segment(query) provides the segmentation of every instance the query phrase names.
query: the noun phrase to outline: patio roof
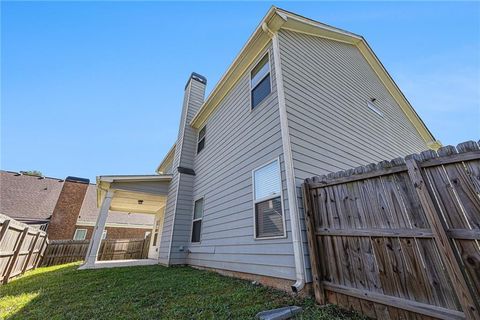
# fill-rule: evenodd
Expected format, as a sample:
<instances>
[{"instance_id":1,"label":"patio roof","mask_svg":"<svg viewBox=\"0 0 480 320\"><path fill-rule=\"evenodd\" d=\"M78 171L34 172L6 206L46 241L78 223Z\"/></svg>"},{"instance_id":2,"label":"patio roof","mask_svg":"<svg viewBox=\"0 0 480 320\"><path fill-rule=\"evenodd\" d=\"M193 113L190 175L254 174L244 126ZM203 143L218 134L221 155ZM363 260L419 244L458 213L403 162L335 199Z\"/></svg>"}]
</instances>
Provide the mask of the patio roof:
<instances>
[{"instance_id":1,"label":"patio roof","mask_svg":"<svg viewBox=\"0 0 480 320\"><path fill-rule=\"evenodd\" d=\"M97 176L97 206L100 207L108 191L114 191L110 207L109 209L113 211L125 212L146 213L155 214L164 207L167 198L168 190L172 175L111 175L107 176Z\"/></svg>"},{"instance_id":2,"label":"patio roof","mask_svg":"<svg viewBox=\"0 0 480 320\"><path fill-rule=\"evenodd\" d=\"M165 209L170 181L172 180L172 175L110 175L110 176L97 176L97 206L101 207L99 216L96 223L86 256L85 262L79 269L86 269L106 267L122 266L122 263L106 264L102 264L97 261L98 253L100 247L102 235L107 221L109 211L155 214L159 213ZM147 263L150 264L156 261L132 261L127 264L132 265Z\"/></svg>"}]
</instances>

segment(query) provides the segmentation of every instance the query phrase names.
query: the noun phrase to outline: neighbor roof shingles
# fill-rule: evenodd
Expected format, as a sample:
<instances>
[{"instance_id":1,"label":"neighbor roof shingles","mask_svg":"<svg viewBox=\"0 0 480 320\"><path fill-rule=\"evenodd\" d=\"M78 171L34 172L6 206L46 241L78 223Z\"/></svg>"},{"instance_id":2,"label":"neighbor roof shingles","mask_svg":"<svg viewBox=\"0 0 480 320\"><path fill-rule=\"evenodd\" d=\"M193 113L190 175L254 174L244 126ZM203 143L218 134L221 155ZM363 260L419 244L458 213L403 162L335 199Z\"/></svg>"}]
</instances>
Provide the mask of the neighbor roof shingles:
<instances>
[{"instance_id":1,"label":"neighbor roof shingles","mask_svg":"<svg viewBox=\"0 0 480 320\"><path fill-rule=\"evenodd\" d=\"M33 219L45 220L50 217L54 209L59 195L63 186L63 180L48 177L42 178L25 175L20 175L16 172L0 171L0 213L11 217L18 220L27 219Z\"/></svg>"}]
</instances>

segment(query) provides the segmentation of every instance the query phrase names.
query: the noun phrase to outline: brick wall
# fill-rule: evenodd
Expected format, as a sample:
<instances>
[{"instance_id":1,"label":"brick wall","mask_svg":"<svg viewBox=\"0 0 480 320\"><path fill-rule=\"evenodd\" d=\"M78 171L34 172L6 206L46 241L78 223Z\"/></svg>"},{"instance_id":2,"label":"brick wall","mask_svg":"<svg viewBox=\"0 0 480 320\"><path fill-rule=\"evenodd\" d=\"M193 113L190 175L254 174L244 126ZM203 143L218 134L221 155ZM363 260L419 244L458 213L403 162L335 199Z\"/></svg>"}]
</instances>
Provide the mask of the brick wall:
<instances>
[{"instance_id":1,"label":"brick wall","mask_svg":"<svg viewBox=\"0 0 480 320\"><path fill-rule=\"evenodd\" d=\"M65 180L50 221L47 232L50 240L72 239L75 231L75 227L77 220L89 183L89 179L84 179L71 177L67 177Z\"/></svg>"},{"instance_id":2,"label":"brick wall","mask_svg":"<svg viewBox=\"0 0 480 320\"><path fill-rule=\"evenodd\" d=\"M111 227L106 227L107 233L107 239L123 239L140 238L144 238L146 232L152 232L152 229L129 228ZM87 229L86 240L90 239L93 231L93 227L89 226L77 226L74 228L83 229ZM73 237L73 233L72 235L71 240Z\"/></svg>"}]
</instances>

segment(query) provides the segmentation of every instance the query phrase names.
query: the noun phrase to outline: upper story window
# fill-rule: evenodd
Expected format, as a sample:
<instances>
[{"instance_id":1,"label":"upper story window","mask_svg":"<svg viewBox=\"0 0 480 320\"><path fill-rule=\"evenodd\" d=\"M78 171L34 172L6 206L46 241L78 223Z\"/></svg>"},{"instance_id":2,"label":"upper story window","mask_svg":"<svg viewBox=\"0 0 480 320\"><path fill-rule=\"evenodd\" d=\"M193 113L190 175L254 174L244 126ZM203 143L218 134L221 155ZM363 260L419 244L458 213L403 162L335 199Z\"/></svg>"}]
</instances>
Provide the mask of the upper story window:
<instances>
[{"instance_id":1,"label":"upper story window","mask_svg":"<svg viewBox=\"0 0 480 320\"><path fill-rule=\"evenodd\" d=\"M251 104L252 110L265 99L271 92L270 69L269 56L267 53L251 71Z\"/></svg>"},{"instance_id":2,"label":"upper story window","mask_svg":"<svg viewBox=\"0 0 480 320\"><path fill-rule=\"evenodd\" d=\"M197 145L197 155L205 146L205 142L206 128L206 124L199 132L198 136Z\"/></svg>"},{"instance_id":3,"label":"upper story window","mask_svg":"<svg viewBox=\"0 0 480 320\"><path fill-rule=\"evenodd\" d=\"M279 161L277 159L253 171L253 178L255 221L255 239L281 237L285 236L285 225L282 205L281 188L282 188Z\"/></svg>"},{"instance_id":4,"label":"upper story window","mask_svg":"<svg viewBox=\"0 0 480 320\"><path fill-rule=\"evenodd\" d=\"M204 203L203 198L202 198L196 201L195 200L193 217L192 230L192 235L191 242L193 243L200 242L201 231L201 227L203 215L203 211Z\"/></svg>"}]
</instances>

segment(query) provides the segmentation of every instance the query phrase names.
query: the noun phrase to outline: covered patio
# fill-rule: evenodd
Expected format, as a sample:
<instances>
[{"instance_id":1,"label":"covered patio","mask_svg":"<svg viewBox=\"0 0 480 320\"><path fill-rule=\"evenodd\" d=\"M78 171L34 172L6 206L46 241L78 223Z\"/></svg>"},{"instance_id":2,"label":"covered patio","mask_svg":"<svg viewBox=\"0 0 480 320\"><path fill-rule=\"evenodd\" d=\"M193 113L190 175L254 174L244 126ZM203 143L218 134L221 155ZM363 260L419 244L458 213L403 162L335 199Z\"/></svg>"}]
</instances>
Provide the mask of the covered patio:
<instances>
[{"instance_id":1,"label":"covered patio","mask_svg":"<svg viewBox=\"0 0 480 320\"><path fill-rule=\"evenodd\" d=\"M172 175L119 175L115 176L97 176L97 204L101 209L96 222L86 255L85 262L79 269L92 269L154 264L158 263L158 254L157 250L161 236L163 220L169 185L172 178ZM155 220L153 228L153 234L150 245L148 259L97 261L100 246L108 215L110 210L128 214L143 213L155 215Z\"/></svg>"}]
</instances>

